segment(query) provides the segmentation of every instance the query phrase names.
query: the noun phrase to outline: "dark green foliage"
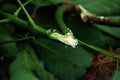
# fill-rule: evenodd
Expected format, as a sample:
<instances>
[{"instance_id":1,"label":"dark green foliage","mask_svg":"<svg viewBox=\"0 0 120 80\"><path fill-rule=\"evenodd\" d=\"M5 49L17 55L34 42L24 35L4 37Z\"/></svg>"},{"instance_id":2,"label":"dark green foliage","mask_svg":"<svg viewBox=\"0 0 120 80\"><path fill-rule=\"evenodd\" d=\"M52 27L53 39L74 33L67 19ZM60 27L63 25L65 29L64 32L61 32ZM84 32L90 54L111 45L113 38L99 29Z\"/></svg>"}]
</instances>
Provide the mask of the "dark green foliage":
<instances>
[{"instance_id":1,"label":"dark green foliage","mask_svg":"<svg viewBox=\"0 0 120 80\"><path fill-rule=\"evenodd\" d=\"M35 42L36 43L35 45L41 46L39 50L39 47L37 47L37 50L39 54L41 59L44 61L46 66L49 71L54 73L57 77L63 80L74 80L81 77L85 72L85 68L89 66L90 66L92 59L91 55L81 47L79 46L78 46L75 48L74 49L70 47L65 46L59 43L54 43L54 42L43 39L42 41L42 39L38 42ZM40 42L43 42L41 43L43 44L39 43Z\"/></svg>"},{"instance_id":2,"label":"dark green foliage","mask_svg":"<svg viewBox=\"0 0 120 80\"><path fill-rule=\"evenodd\" d=\"M53 74L51 74L44 70L44 69L40 64L41 61L38 60L37 56L36 56L34 51L33 50L30 45L24 45L24 48L20 49L18 56L16 58L12 63L10 67L11 79L12 80L48 80L48 79L52 80L54 79L52 75Z\"/></svg>"},{"instance_id":3,"label":"dark green foliage","mask_svg":"<svg viewBox=\"0 0 120 80\"><path fill-rule=\"evenodd\" d=\"M9 24L4 23L4 25L1 20L0 21L0 76L1 80L5 80L5 78L12 80L57 80L55 79L62 80L75 80L79 79L79 80L85 75L86 71L87 68L91 66L93 58L92 53L92 52L81 45L77 45L77 47L76 48L72 48L54 40L52 40L47 37L42 37L44 36L34 34L22 26L14 24L10 21ZM105 49L109 46L116 48L120 48L120 27L114 27L102 25L91 23L86 23L81 20L80 16L70 13L64 15L63 19L66 24L71 30L76 38L88 44L103 48ZM55 12L58 6L66 0L34 0L29 4L28 4L26 8L29 12L30 14L34 14L31 12L37 8L38 8L37 12L35 15L34 19L35 23L41 26L46 29L57 29L58 32L59 30L58 25L55 19ZM70 1L75 5L82 5L89 11L98 15L109 16L115 17L119 18L120 13L119 8L120 0L112 0L114 1L106 0L68 0ZM2 5L0 9L1 10L12 13L17 9L18 5L12 1L8 4L9 0L0 0L0 5ZM26 41L20 41L22 42L16 41L11 43L3 44L3 42L15 40L19 38L23 38L24 37L32 37L34 38ZM23 9L18 16L28 22L28 20L24 14L24 13ZM117 76L114 80L119 80L119 74L120 72L118 70ZM0 14L0 19L4 18ZM1 57L5 57L4 58L2 62ZM26 0L22 2L26 2L28 0Z\"/></svg>"},{"instance_id":4,"label":"dark green foliage","mask_svg":"<svg viewBox=\"0 0 120 80\"><path fill-rule=\"evenodd\" d=\"M8 44L1 44L0 47L0 52L1 54L10 58L12 58L16 56L17 52L17 48L15 43L10 43ZM4 25L0 25L0 43L4 42L5 41L9 41L14 39L12 38L7 30Z\"/></svg>"}]
</instances>

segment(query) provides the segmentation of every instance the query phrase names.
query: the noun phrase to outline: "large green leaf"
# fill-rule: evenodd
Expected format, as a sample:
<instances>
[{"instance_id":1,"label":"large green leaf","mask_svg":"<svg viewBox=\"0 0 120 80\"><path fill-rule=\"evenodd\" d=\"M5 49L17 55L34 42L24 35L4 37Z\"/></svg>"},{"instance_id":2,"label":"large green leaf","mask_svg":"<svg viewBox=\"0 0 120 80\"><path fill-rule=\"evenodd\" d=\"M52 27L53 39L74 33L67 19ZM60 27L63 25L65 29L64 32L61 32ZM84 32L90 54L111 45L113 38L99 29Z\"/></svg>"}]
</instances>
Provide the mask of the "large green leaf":
<instances>
[{"instance_id":1,"label":"large green leaf","mask_svg":"<svg viewBox=\"0 0 120 80\"><path fill-rule=\"evenodd\" d=\"M15 43L10 43L8 44L1 44L0 47L1 49L0 50L2 54L8 57L15 57L17 52L17 48ZM10 41L14 39L9 35L9 34L5 27L6 26L0 25L0 43L7 41Z\"/></svg>"},{"instance_id":2,"label":"large green leaf","mask_svg":"<svg viewBox=\"0 0 120 80\"><path fill-rule=\"evenodd\" d=\"M42 6L46 6L55 5L64 1L65 0L35 0L31 2L33 4L38 7Z\"/></svg>"},{"instance_id":3,"label":"large green leaf","mask_svg":"<svg viewBox=\"0 0 120 80\"><path fill-rule=\"evenodd\" d=\"M21 52L20 56L19 54L18 56L12 64L10 69L11 75L11 80L36 80L39 78L35 77L35 76L30 70L32 69L31 65L32 61L31 63L30 59L31 61L30 56L26 51L22 51L24 52Z\"/></svg>"},{"instance_id":4,"label":"large green leaf","mask_svg":"<svg viewBox=\"0 0 120 80\"><path fill-rule=\"evenodd\" d=\"M82 5L88 10L94 13L102 15L118 14L120 13L119 8L120 10L119 3L120 5L120 1L118 0L111 0L113 1L105 0L68 0L70 1L75 5ZM54 5L65 1L63 0L35 0L31 2L36 6L43 6Z\"/></svg>"},{"instance_id":5,"label":"large green leaf","mask_svg":"<svg viewBox=\"0 0 120 80\"><path fill-rule=\"evenodd\" d=\"M77 48L65 47L65 45L55 42L44 39L41 38L40 40L35 42L36 44L34 45L40 45L36 48L39 54L41 59L43 60L45 65L50 72L54 73L54 74L58 79L63 80L76 80L78 78L82 77L84 75L85 71L85 69L89 66L90 66L92 60L92 56L86 51L81 47L79 46L75 47Z\"/></svg>"},{"instance_id":6,"label":"large green leaf","mask_svg":"<svg viewBox=\"0 0 120 80\"><path fill-rule=\"evenodd\" d=\"M54 80L53 76L49 73L44 70L44 68L42 68L34 52L30 46L30 45L28 46L24 46L25 48L20 51L18 56L17 57L13 62L11 65L10 70L11 76L11 80L49 80L47 79L51 80Z\"/></svg>"},{"instance_id":7,"label":"large green leaf","mask_svg":"<svg viewBox=\"0 0 120 80\"><path fill-rule=\"evenodd\" d=\"M118 0L111 0L113 1L105 0L70 0L73 4L80 5L84 6L87 10L91 12L96 14L105 15L118 14L120 13L119 8L120 10L119 3L120 5L120 1Z\"/></svg>"},{"instance_id":8,"label":"large green leaf","mask_svg":"<svg viewBox=\"0 0 120 80\"><path fill-rule=\"evenodd\" d=\"M109 36L105 36L104 38L107 45L114 47L115 47L119 48L120 46L120 40L119 39L115 39L115 38Z\"/></svg>"},{"instance_id":9,"label":"large green leaf","mask_svg":"<svg viewBox=\"0 0 120 80\"><path fill-rule=\"evenodd\" d=\"M113 1L105 0L95 0L97 1L93 0L81 0L81 2L80 3L88 10L94 13L102 15L108 15L115 14L119 14L120 12L119 10L120 8L119 6L120 2L119 0L111 0ZM85 4L82 4L83 3Z\"/></svg>"},{"instance_id":10,"label":"large green leaf","mask_svg":"<svg viewBox=\"0 0 120 80\"><path fill-rule=\"evenodd\" d=\"M1 9L5 11L13 13L17 8L17 6L9 3L7 3L2 6L0 8Z\"/></svg>"},{"instance_id":11,"label":"large green leaf","mask_svg":"<svg viewBox=\"0 0 120 80\"><path fill-rule=\"evenodd\" d=\"M120 28L116 27L112 27L101 25L96 25L98 24L94 25L94 26L102 31L111 35L115 37L120 38L120 34L119 36L120 32Z\"/></svg>"}]
</instances>

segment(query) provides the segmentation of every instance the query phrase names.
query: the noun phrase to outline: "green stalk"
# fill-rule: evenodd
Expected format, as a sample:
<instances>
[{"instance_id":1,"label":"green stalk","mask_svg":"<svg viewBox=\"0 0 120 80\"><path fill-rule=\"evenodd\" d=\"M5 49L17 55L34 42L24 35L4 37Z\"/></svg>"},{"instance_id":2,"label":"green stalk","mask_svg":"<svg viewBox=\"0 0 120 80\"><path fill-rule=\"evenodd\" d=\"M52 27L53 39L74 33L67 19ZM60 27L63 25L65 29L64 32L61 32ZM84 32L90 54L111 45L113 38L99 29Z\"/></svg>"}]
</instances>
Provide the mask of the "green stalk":
<instances>
[{"instance_id":1,"label":"green stalk","mask_svg":"<svg viewBox=\"0 0 120 80\"><path fill-rule=\"evenodd\" d=\"M36 34L39 34L44 36L48 35L48 31L45 29L37 25L34 25L38 27L30 27L28 22L22 19L17 17L17 16L4 12L0 10L0 15L5 18L6 18L10 21L22 27L27 29Z\"/></svg>"},{"instance_id":2,"label":"green stalk","mask_svg":"<svg viewBox=\"0 0 120 80\"><path fill-rule=\"evenodd\" d=\"M61 31L63 31L64 34L68 33L69 32L70 32L69 28L67 28L66 24L64 22L63 18L65 11L67 11L69 9L69 5L66 4L66 5L59 6L56 11L55 16L55 18L58 24L58 28L59 27Z\"/></svg>"},{"instance_id":3,"label":"green stalk","mask_svg":"<svg viewBox=\"0 0 120 80\"><path fill-rule=\"evenodd\" d=\"M77 39L75 39L72 32L67 26L64 22L63 18L64 14L71 6L72 5L66 4L63 5L58 7L58 9L57 9L55 14L55 18L58 24L58 26L64 35L65 36L62 36L63 37L59 40L62 42L65 42L66 44L71 45L74 49L75 47L78 43ZM57 35L60 36L61 37L61 35ZM65 40L65 38L66 38L66 39Z\"/></svg>"},{"instance_id":4,"label":"green stalk","mask_svg":"<svg viewBox=\"0 0 120 80\"><path fill-rule=\"evenodd\" d=\"M0 23L8 23L10 21L7 19L2 19L1 21L0 19Z\"/></svg>"},{"instance_id":5,"label":"green stalk","mask_svg":"<svg viewBox=\"0 0 120 80\"><path fill-rule=\"evenodd\" d=\"M66 23L62 22L64 23L60 23L61 25L60 26L62 29L64 33L65 31L65 35L63 35L59 33L54 31L54 33L52 30L52 33L49 34L49 37L53 39L58 40L64 43L73 47L74 49L77 44L77 39L74 39L72 32L67 28L68 27L64 25ZM29 21L31 26L36 29L38 30L39 28L40 27L36 25L35 22L34 22L29 14L20 1L21 0L18 0L18 2L22 8L26 15ZM68 6L64 6L64 9L63 7L59 8L56 14L59 14L57 15L61 17L58 18L58 21L64 21L60 19L62 19L62 15L67 8L68 10ZM60 11L60 15L59 13ZM62 26L63 25L63 28ZM51 31L50 31L50 32L51 32Z\"/></svg>"},{"instance_id":6,"label":"green stalk","mask_svg":"<svg viewBox=\"0 0 120 80\"><path fill-rule=\"evenodd\" d=\"M16 24L26 28L31 31L31 32L35 34L39 34L43 36L46 36L50 38L61 42L74 48L76 47L74 46L76 46L78 42L77 39L74 38L72 32L65 26L62 28L64 29L63 32L65 31L66 32L65 35L63 35L59 33L54 30L48 29L50 30L47 30L35 24L35 23L32 19L29 14L20 1L21 0L18 0L19 3L21 7L25 13L29 21L30 25L30 27L27 21L26 23L26 21L22 19L17 17L17 16L9 14L10 13L6 13L0 10L0 15L5 18L6 18L12 22ZM60 24L62 25L65 23L61 24L63 23Z\"/></svg>"},{"instance_id":7,"label":"green stalk","mask_svg":"<svg viewBox=\"0 0 120 80\"><path fill-rule=\"evenodd\" d=\"M81 44L85 45L85 46L97 51L102 53L108 56L115 58L120 59L120 55L113 53L108 51L95 46L90 45L83 42L79 40L78 41L81 46Z\"/></svg>"},{"instance_id":8,"label":"green stalk","mask_svg":"<svg viewBox=\"0 0 120 80\"><path fill-rule=\"evenodd\" d=\"M17 0L21 7L25 13L28 19L31 26L32 27L39 27L37 26L36 25L35 23L27 11L24 7L20 0Z\"/></svg>"},{"instance_id":9,"label":"green stalk","mask_svg":"<svg viewBox=\"0 0 120 80\"><path fill-rule=\"evenodd\" d=\"M14 13L14 15L18 16L19 13L22 8L20 6ZM22 5L25 6L33 0L29 0Z\"/></svg>"},{"instance_id":10,"label":"green stalk","mask_svg":"<svg viewBox=\"0 0 120 80\"><path fill-rule=\"evenodd\" d=\"M28 22L17 17L11 14L4 12L1 10L0 11L0 15L4 18L5 18L14 23L21 26L24 26L25 28L28 27Z\"/></svg>"},{"instance_id":11,"label":"green stalk","mask_svg":"<svg viewBox=\"0 0 120 80\"><path fill-rule=\"evenodd\" d=\"M9 14L9 13L4 12L0 10L0 15L3 17L8 19L12 22L22 27L27 29L31 32L35 34L36 34L49 37L49 38L59 41L63 43L71 46L74 47L77 45L77 40L73 38L74 37L70 35L72 34L63 35L53 30L54 31L50 30L47 30L37 25L33 25L35 26L31 25L34 27L30 27L28 24L28 22L22 19L17 17L17 16Z\"/></svg>"}]
</instances>

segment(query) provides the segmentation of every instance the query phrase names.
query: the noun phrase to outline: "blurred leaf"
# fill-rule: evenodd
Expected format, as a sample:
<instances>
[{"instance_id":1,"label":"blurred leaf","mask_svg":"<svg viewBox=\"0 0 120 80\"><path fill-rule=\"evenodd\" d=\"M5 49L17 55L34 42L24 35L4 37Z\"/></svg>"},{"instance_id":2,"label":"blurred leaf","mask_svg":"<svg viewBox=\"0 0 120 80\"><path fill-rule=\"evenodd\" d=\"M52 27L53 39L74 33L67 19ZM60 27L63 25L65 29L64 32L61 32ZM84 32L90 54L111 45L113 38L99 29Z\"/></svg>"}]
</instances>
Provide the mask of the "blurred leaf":
<instances>
[{"instance_id":1,"label":"blurred leaf","mask_svg":"<svg viewBox=\"0 0 120 80\"><path fill-rule=\"evenodd\" d=\"M56 8L54 7L42 7L44 8L40 8L36 14L35 19L36 23L41 26L48 28L56 28L57 25L54 17L55 12Z\"/></svg>"},{"instance_id":2,"label":"blurred leaf","mask_svg":"<svg viewBox=\"0 0 120 80\"><path fill-rule=\"evenodd\" d=\"M8 3L6 4L4 4L0 9L1 9L8 12L13 13L18 7L12 4Z\"/></svg>"},{"instance_id":3,"label":"blurred leaf","mask_svg":"<svg viewBox=\"0 0 120 80\"><path fill-rule=\"evenodd\" d=\"M113 73L111 78L109 79L112 80L119 80L120 79L120 75L119 66L119 60L117 59L116 67Z\"/></svg>"},{"instance_id":4,"label":"blurred leaf","mask_svg":"<svg viewBox=\"0 0 120 80\"><path fill-rule=\"evenodd\" d=\"M96 14L105 15L112 15L115 14L113 15L118 14L120 13L119 9L120 9L119 5L120 3L120 1L118 0L111 0L113 1L105 0L95 0L97 1L93 0L77 0L75 1L73 1L77 3L78 4L80 4L84 6L87 10ZM77 2L76 1L79 1Z\"/></svg>"},{"instance_id":5,"label":"blurred leaf","mask_svg":"<svg viewBox=\"0 0 120 80\"><path fill-rule=\"evenodd\" d=\"M37 58L38 57L36 57L34 52L30 46L29 44L28 46L24 46L25 48L20 51L18 56L17 57L13 62L11 65L10 70L11 76L11 80L49 80L47 79L51 80L54 80L53 76L49 73L44 70L44 68L42 68Z\"/></svg>"},{"instance_id":6,"label":"blurred leaf","mask_svg":"<svg viewBox=\"0 0 120 80\"><path fill-rule=\"evenodd\" d=\"M118 70L115 72L116 74L115 78L114 75L115 75L114 72L110 80L120 80L120 71Z\"/></svg>"},{"instance_id":7,"label":"blurred leaf","mask_svg":"<svg viewBox=\"0 0 120 80\"><path fill-rule=\"evenodd\" d=\"M70 47L66 47L62 44L55 42L44 39L41 38L40 40L35 42L36 44L34 45L40 45L36 48L39 54L41 59L43 60L45 65L50 72L54 73L55 76L61 80L76 80L76 79L81 77L85 74L86 70L85 69L89 66L91 65L92 57L89 53L82 48L83 47L78 46L75 48L74 49Z\"/></svg>"},{"instance_id":8,"label":"blurred leaf","mask_svg":"<svg viewBox=\"0 0 120 80\"><path fill-rule=\"evenodd\" d=\"M0 50L2 54L8 57L15 57L17 52L17 48L15 43L10 43L8 44L4 44L0 45L1 50ZM0 42L8 41L12 41L13 39L9 34L5 28L5 26L1 25L0 26Z\"/></svg>"},{"instance_id":9,"label":"blurred leaf","mask_svg":"<svg viewBox=\"0 0 120 80\"><path fill-rule=\"evenodd\" d=\"M104 37L106 43L108 46L117 47L119 48L120 47L120 43L119 39L115 39L111 37L107 36Z\"/></svg>"},{"instance_id":10,"label":"blurred leaf","mask_svg":"<svg viewBox=\"0 0 120 80\"><path fill-rule=\"evenodd\" d=\"M30 3L34 4L36 7L45 6L55 5L64 1L65 0L35 0Z\"/></svg>"},{"instance_id":11,"label":"blurred leaf","mask_svg":"<svg viewBox=\"0 0 120 80\"><path fill-rule=\"evenodd\" d=\"M5 80L6 77L8 77L9 68L8 70L9 66L10 60L0 55L0 58L3 58L3 60L0 60L0 78L1 80Z\"/></svg>"},{"instance_id":12,"label":"blurred leaf","mask_svg":"<svg viewBox=\"0 0 120 80\"><path fill-rule=\"evenodd\" d=\"M120 34L119 36L120 32L120 28L116 27L112 27L101 25L99 25L95 24L94 26L102 31L111 35L115 37L120 38Z\"/></svg>"},{"instance_id":13,"label":"blurred leaf","mask_svg":"<svg viewBox=\"0 0 120 80\"><path fill-rule=\"evenodd\" d=\"M120 5L120 1L118 0L111 0L113 1L105 0L95 0L97 1L93 0L68 0L70 1L75 5L83 5L88 11L98 14L103 15L118 14L120 13L119 8L120 10L119 3ZM35 0L31 2L36 6L44 6L55 5L59 3L66 1L64 0Z\"/></svg>"}]
</instances>

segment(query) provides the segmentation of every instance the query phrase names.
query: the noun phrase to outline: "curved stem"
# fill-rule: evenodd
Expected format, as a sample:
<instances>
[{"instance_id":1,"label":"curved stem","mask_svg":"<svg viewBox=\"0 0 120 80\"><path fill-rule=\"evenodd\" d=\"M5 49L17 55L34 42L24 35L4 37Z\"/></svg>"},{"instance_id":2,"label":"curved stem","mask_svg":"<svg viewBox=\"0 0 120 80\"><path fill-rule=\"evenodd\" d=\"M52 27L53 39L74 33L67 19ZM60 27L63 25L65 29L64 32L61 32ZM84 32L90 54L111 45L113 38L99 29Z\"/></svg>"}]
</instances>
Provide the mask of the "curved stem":
<instances>
[{"instance_id":1,"label":"curved stem","mask_svg":"<svg viewBox=\"0 0 120 80\"><path fill-rule=\"evenodd\" d=\"M55 18L58 24L58 28L59 27L61 31L63 31L64 34L68 33L69 31L70 33L69 27L68 29L65 23L64 24L63 16L66 10L67 11L69 9L69 5L64 5L66 4L63 5L58 7L55 14Z\"/></svg>"},{"instance_id":2,"label":"curved stem","mask_svg":"<svg viewBox=\"0 0 120 80\"><path fill-rule=\"evenodd\" d=\"M63 33L65 35L63 36L56 34L54 35L57 35L61 38L59 40L62 42L66 43L67 45L71 45L74 49L75 47L78 43L77 39L75 39L72 32L67 26L64 22L63 17L65 12L70 8L71 8L71 5L69 4L63 4L63 5L58 7L58 9L57 9L55 14L55 18L58 24L58 26Z\"/></svg>"}]
</instances>

